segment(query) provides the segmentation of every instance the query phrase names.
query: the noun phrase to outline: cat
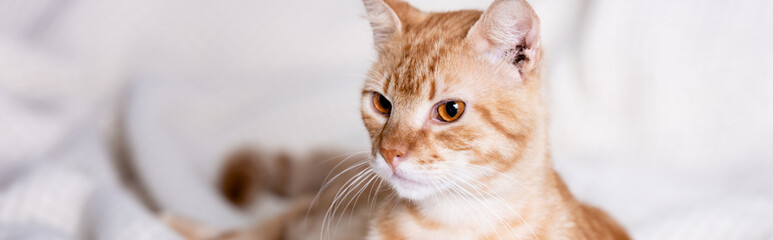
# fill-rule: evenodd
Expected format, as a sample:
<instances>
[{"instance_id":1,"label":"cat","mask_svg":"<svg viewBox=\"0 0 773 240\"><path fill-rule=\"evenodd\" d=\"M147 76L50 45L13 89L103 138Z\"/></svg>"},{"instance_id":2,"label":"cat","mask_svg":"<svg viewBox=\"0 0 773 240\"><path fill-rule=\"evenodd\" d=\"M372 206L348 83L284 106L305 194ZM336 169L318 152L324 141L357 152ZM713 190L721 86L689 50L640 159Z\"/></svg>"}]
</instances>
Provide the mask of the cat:
<instances>
[{"instance_id":1,"label":"cat","mask_svg":"<svg viewBox=\"0 0 773 240\"><path fill-rule=\"evenodd\" d=\"M339 185L347 192L357 188L372 189L375 181L388 185L389 197L376 198L376 210L371 214L352 214L353 221L369 223L355 231L342 230L328 219L329 214L317 214L313 235L296 236L290 239L338 239L343 236L356 239L630 239L625 230L603 211L577 201L552 167L548 139L548 115L542 93L542 46L540 32L540 21L535 12L525 0L495 0L486 11L466 10L447 12L424 12L400 0L363 0L379 57L370 70L362 91L360 112L371 141L370 157L364 162L367 167L355 174L345 175L349 180ZM298 225L299 211L315 209L314 201L307 198L287 212L293 217L279 216L284 231L292 233ZM322 189L325 204L336 206L344 195L328 194ZM252 236L257 239L256 231L229 231L228 236ZM226 178L241 174L225 174ZM350 211L362 213L361 208Z\"/></svg>"},{"instance_id":2,"label":"cat","mask_svg":"<svg viewBox=\"0 0 773 240\"><path fill-rule=\"evenodd\" d=\"M402 1L364 0L379 55L362 90L361 109L362 117L371 138L373 158L371 165L373 172L385 180L400 197L389 202L384 202L375 215L367 239L629 239L623 228L601 210L584 204L575 199L552 167L548 141L548 116L542 93L542 49L539 18L526 0L495 0L485 12L465 10L455 12L433 13L423 12Z\"/></svg>"}]
</instances>

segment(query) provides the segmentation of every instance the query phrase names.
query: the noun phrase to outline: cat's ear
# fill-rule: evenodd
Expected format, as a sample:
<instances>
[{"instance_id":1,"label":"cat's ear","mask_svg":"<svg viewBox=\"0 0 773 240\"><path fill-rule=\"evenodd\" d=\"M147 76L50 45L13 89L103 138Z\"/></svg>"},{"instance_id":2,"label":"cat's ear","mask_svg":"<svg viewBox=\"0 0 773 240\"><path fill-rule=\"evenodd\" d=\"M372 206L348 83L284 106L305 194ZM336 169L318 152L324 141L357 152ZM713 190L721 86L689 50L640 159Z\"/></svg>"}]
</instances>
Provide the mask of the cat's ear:
<instances>
[{"instance_id":1,"label":"cat's ear","mask_svg":"<svg viewBox=\"0 0 773 240\"><path fill-rule=\"evenodd\" d=\"M473 48L492 60L499 61L506 61L514 64L522 72L528 72L534 70L540 60L540 22L535 12L525 0L495 0L491 5L469 31L466 40Z\"/></svg>"},{"instance_id":2,"label":"cat's ear","mask_svg":"<svg viewBox=\"0 0 773 240\"><path fill-rule=\"evenodd\" d=\"M412 21L423 16L423 13L419 10L404 2L399 0L363 0L365 7L368 19L373 30L374 42L377 48L381 48L385 42L391 38L396 34L400 34L404 23Z\"/></svg>"}]
</instances>

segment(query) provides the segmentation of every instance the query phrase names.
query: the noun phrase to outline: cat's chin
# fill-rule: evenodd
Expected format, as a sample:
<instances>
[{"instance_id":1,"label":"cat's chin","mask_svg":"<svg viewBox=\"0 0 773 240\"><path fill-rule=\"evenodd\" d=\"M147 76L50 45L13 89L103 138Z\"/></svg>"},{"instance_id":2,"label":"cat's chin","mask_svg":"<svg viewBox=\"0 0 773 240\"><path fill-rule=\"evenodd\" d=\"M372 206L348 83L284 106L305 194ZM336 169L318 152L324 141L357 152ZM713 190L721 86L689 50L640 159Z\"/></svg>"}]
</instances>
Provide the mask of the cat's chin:
<instances>
[{"instance_id":1,"label":"cat's chin","mask_svg":"<svg viewBox=\"0 0 773 240\"><path fill-rule=\"evenodd\" d=\"M422 200L426 199L435 194L436 190L432 189L431 187L425 186L419 186L413 185L409 183L403 183L391 181L391 185L399 197L416 201Z\"/></svg>"},{"instance_id":2,"label":"cat's chin","mask_svg":"<svg viewBox=\"0 0 773 240\"><path fill-rule=\"evenodd\" d=\"M431 183L422 181L418 181L414 179L409 178L403 175L389 171L377 171L381 178L386 181L398 196L402 198L413 200L421 200L426 198L434 194L436 190Z\"/></svg>"},{"instance_id":3,"label":"cat's chin","mask_svg":"<svg viewBox=\"0 0 773 240\"><path fill-rule=\"evenodd\" d=\"M417 201L427 199L432 196L436 195L439 190L435 184L429 182L413 180L404 176L397 174L393 173L386 177L387 181L397 194L401 198Z\"/></svg>"}]
</instances>

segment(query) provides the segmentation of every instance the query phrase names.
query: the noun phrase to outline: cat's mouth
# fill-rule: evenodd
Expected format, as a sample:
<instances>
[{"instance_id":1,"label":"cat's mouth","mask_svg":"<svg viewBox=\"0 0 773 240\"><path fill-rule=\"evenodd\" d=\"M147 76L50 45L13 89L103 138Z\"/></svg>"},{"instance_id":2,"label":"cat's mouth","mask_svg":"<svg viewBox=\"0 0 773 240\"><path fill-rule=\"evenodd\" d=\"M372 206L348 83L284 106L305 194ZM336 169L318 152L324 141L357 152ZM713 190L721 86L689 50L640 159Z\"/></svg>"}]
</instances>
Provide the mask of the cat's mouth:
<instances>
[{"instance_id":1,"label":"cat's mouth","mask_svg":"<svg viewBox=\"0 0 773 240\"><path fill-rule=\"evenodd\" d=\"M406 177L398 172L393 172L392 177L393 179L402 184L405 184L411 186L411 185L416 186L426 186L426 184Z\"/></svg>"},{"instance_id":2,"label":"cat's mouth","mask_svg":"<svg viewBox=\"0 0 773 240\"><path fill-rule=\"evenodd\" d=\"M433 181L425 177L426 173L416 170L411 170L410 166L402 165L398 169L390 168L379 153L372 162L371 168L384 180L385 180L398 195L404 198L412 199L416 200L421 199L431 194L435 188Z\"/></svg>"},{"instance_id":3,"label":"cat's mouth","mask_svg":"<svg viewBox=\"0 0 773 240\"><path fill-rule=\"evenodd\" d=\"M387 178L389 183L400 197L415 200L422 200L429 196L433 195L439 190L439 186L436 186L430 179L420 178L412 178L409 173L398 171L390 173Z\"/></svg>"}]
</instances>

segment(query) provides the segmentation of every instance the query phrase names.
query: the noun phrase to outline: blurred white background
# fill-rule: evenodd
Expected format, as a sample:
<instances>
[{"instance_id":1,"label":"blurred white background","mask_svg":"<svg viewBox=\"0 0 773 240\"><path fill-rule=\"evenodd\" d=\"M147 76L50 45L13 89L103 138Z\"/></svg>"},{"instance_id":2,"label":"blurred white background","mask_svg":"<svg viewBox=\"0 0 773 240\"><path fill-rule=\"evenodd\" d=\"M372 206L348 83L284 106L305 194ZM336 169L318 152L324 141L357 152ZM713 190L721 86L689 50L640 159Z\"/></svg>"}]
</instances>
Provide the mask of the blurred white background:
<instances>
[{"instance_id":1,"label":"blurred white background","mask_svg":"<svg viewBox=\"0 0 773 240\"><path fill-rule=\"evenodd\" d=\"M313 1L99 0L0 0L0 240L34 236L44 239L147 239L176 238L119 181L129 167L148 189L154 210L172 211L219 226L237 226L255 218L232 210L216 195L213 185L222 155L248 142L266 149L286 149L297 155L320 147L352 151L368 149L367 137L359 118L359 89L365 73L375 58L369 26L360 0ZM773 239L773 56L773 2L766 0L709 1L559 0L531 0L542 20L548 92L552 116L552 146L557 167L579 198L600 206L622 222L636 239ZM492 1L452 0L409 0L423 10L441 11L468 8L484 9ZM115 161L110 143L117 138L127 140L133 157L128 164Z\"/></svg>"}]
</instances>

